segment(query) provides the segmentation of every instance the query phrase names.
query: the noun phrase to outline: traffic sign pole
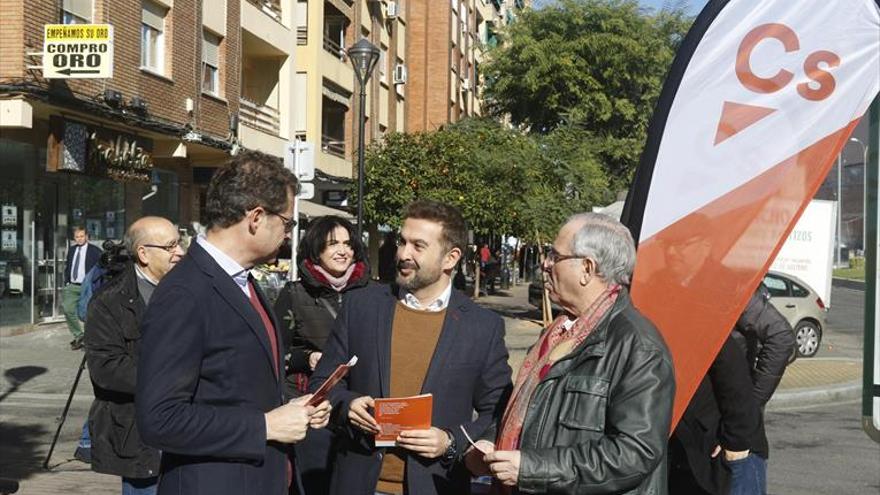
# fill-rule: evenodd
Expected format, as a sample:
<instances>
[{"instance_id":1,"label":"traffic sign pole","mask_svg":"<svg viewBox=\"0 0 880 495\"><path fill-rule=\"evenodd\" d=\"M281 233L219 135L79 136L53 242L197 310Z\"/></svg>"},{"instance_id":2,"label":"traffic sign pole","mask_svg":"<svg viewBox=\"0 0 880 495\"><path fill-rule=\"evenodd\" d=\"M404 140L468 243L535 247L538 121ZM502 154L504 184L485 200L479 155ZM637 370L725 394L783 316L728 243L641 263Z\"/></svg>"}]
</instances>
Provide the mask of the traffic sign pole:
<instances>
[{"instance_id":1,"label":"traffic sign pole","mask_svg":"<svg viewBox=\"0 0 880 495\"><path fill-rule=\"evenodd\" d=\"M298 277L297 254L299 239L299 191L298 191L294 198L293 218L297 221L297 225L295 225L291 233L291 261L289 267L289 281L296 281ZM300 153L299 152L298 141L296 139L294 149L294 171L299 170Z\"/></svg>"},{"instance_id":2,"label":"traffic sign pole","mask_svg":"<svg viewBox=\"0 0 880 495\"><path fill-rule=\"evenodd\" d=\"M295 196L293 218L299 221L299 200L313 198L314 190L313 185L310 181L314 179L314 146L310 143L296 139L285 144L284 155L284 165L294 173L299 183L299 190ZM294 281L298 279L298 269L296 257L299 241L299 224L293 228L291 235L291 247L292 251L289 272L289 280Z\"/></svg>"}]
</instances>

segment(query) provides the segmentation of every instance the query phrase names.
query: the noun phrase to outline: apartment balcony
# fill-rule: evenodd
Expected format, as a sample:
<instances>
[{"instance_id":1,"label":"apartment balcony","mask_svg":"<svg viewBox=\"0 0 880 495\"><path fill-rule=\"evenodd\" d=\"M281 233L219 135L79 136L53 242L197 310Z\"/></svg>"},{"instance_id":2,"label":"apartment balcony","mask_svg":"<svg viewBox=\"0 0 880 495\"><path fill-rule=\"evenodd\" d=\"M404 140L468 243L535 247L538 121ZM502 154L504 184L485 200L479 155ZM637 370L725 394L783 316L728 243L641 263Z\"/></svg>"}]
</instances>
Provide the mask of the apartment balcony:
<instances>
[{"instance_id":1,"label":"apartment balcony","mask_svg":"<svg viewBox=\"0 0 880 495\"><path fill-rule=\"evenodd\" d=\"M281 0L247 0L247 2L253 5L258 9L278 22L281 22L282 18Z\"/></svg>"},{"instance_id":2,"label":"apartment balcony","mask_svg":"<svg viewBox=\"0 0 880 495\"><path fill-rule=\"evenodd\" d=\"M322 151L333 156L345 159L345 141L339 139L333 136L326 135L322 134Z\"/></svg>"},{"instance_id":3,"label":"apartment balcony","mask_svg":"<svg viewBox=\"0 0 880 495\"><path fill-rule=\"evenodd\" d=\"M349 111L348 100L341 92L342 89L324 86L323 90L321 114L321 149L323 153L344 159L346 155L346 134L345 129L346 117Z\"/></svg>"},{"instance_id":4,"label":"apartment balcony","mask_svg":"<svg viewBox=\"0 0 880 495\"><path fill-rule=\"evenodd\" d=\"M239 112L240 118L240 123L269 134L276 136L280 134L280 116L278 110L269 106L259 104L243 97L240 100L240 108Z\"/></svg>"},{"instance_id":5,"label":"apartment balcony","mask_svg":"<svg viewBox=\"0 0 880 495\"><path fill-rule=\"evenodd\" d=\"M347 57L346 50L335 40L325 36L323 39L323 47L324 51L328 53L335 58L344 63Z\"/></svg>"},{"instance_id":6,"label":"apartment balcony","mask_svg":"<svg viewBox=\"0 0 880 495\"><path fill-rule=\"evenodd\" d=\"M242 31L272 47L272 51L285 54L292 54L295 46L293 31L283 23L281 17L271 14L266 4L277 4L278 2L271 2L263 0L249 0L241 3L241 27Z\"/></svg>"}]
</instances>

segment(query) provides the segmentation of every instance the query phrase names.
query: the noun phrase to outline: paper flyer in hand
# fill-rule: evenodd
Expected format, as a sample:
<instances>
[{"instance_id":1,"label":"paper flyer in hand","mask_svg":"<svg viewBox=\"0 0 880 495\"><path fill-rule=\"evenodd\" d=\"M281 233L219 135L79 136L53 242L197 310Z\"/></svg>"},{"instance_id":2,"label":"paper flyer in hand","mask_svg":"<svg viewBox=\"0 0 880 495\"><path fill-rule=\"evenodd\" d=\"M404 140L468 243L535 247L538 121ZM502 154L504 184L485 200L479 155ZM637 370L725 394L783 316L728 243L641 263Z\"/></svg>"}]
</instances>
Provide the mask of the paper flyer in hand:
<instances>
[{"instance_id":1,"label":"paper flyer in hand","mask_svg":"<svg viewBox=\"0 0 880 495\"><path fill-rule=\"evenodd\" d=\"M375 447L393 447L396 443L396 439L401 431L427 429L431 428L433 399L431 393L422 395L399 398L383 398L374 400L374 414L381 431L375 436Z\"/></svg>"},{"instance_id":2,"label":"paper flyer in hand","mask_svg":"<svg viewBox=\"0 0 880 495\"><path fill-rule=\"evenodd\" d=\"M466 430L463 425L460 425L460 428L470 445L476 450L484 455L488 454L489 453L479 447L471 437Z\"/></svg>"},{"instance_id":3,"label":"paper flyer in hand","mask_svg":"<svg viewBox=\"0 0 880 495\"><path fill-rule=\"evenodd\" d=\"M355 355L346 364L340 364L328 378L324 382L308 402L307 405L312 406L316 406L325 400L330 390L334 386L343 378L347 375L348 371L357 363L357 356Z\"/></svg>"}]
</instances>

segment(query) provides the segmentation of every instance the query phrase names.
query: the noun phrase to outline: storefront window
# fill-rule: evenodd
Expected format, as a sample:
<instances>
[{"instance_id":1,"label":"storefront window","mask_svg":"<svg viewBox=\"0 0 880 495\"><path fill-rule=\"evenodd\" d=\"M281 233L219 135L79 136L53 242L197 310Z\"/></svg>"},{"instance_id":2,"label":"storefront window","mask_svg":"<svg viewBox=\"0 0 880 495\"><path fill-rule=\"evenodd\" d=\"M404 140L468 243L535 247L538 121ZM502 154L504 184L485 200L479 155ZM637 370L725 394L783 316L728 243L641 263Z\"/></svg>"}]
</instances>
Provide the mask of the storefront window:
<instances>
[{"instance_id":1,"label":"storefront window","mask_svg":"<svg viewBox=\"0 0 880 495\"><path fill-rule=\"evenodd\" d=\"M66 172L46 172L45 133L4 132L0 144L0 224L0 327L14 327L62 319L60 291L63 287L67 251L71 241L73 227L81 225L89 232L91 242L99 247L104 239L121 239L126 226L124 185L109 178Z\"/></svg>"},{"instance_id":2,"label":"storefront window","mask_svg":"<svg viewBox=\"0 0 880 495\"><path fill-rule=\"evenodd\" d=\"M30 323L33 309L32 288L32 258L33 260L32 226L35 220L34 210L36 198L33 164L36 160L36 149L29 143L10 140L5 138L0 138L0 183L0 302L0 327Z\"/></svg>"}]
</instances>

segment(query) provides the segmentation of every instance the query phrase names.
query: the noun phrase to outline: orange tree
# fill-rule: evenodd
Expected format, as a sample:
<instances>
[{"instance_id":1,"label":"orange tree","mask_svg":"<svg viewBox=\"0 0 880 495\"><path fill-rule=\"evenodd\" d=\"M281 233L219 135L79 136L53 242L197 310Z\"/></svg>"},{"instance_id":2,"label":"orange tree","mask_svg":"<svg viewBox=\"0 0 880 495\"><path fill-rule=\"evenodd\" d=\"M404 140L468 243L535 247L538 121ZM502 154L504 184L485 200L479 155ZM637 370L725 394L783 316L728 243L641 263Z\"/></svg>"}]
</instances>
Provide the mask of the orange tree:
<instances>
[{"instance_id":1,"label":"orange tree","mask_svg":"<svg viewBox=\"0 0 880 495\"><path fill-rule=\"evenodd\" d=\"M447 202L460 208L472 229L479 233L507 234L530 240L552 238L562 221L570 214L589 210L591 206L602 204L610 198L603 169L587 145L585 133L574 128L562 128L543 136L531 136L489 120L469 119L433 132L409 134L392 134L371 146L366 155L366 176L365 215L368 222L398 227L401 208L414 199L428 198Z\"/></svg>"}]
</instances>

